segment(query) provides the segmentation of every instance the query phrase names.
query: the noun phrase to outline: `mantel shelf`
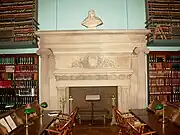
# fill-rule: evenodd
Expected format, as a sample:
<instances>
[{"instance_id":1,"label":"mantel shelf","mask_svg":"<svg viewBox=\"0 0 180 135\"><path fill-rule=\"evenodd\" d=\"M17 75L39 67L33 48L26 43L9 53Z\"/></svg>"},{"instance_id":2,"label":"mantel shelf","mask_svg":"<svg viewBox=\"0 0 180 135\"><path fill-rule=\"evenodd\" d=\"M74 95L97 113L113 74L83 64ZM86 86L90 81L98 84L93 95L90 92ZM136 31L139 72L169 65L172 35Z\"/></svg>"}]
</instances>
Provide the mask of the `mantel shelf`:
<instances>
[{"instance_id":1,"label":"mantel shelf","mask_svg":"<svg viewBox=\"0 0 180 135\"><path fill-rule=\"evenodd\" d=\"M110 70L112 71L98 70L93 71L91 70L82 70L81 68L81 73L79 69L79 73L77 70L73 72L62 72L62 70L56 70L55 69L54 74L56 81L69 80L73 81L82 80L128 80L131 76L133 72L132 70Z\"/></svg>"},{"instance_id":2,"label":"mantel shelf","mask_svg":"<svg viewBox=\"0 0 180 135\"><path fill-rule=\"evenodd\" d=\"M54 75L56 76L66 74L70 74L74 75L72 74L76 75L78 74L85 75L101 74L100 75L108 74L106 75L111 74L119 74L132 75L133 71L134 70L128 69L79 69L75 68L77 69L72 71L72 69L66 70L68 69L58 69L53 72Z\"/></svg>"}]
</instances>

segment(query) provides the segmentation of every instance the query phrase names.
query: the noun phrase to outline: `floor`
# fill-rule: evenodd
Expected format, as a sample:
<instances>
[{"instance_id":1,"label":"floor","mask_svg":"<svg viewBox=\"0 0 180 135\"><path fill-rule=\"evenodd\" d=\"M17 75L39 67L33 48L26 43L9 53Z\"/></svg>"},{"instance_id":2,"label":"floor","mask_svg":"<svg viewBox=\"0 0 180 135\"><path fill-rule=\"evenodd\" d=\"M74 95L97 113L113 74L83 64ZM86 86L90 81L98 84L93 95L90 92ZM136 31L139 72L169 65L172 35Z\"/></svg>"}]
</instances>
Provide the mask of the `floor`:
<instances>
[{"instance_id":1,"label":"floor","mask_svg":"<svg viewBox=\"0 0 180 135\"><path fill-rule=\"evenodd\" d=\"M74 131L74 135L118 135L118 132L116 126L112 126L111 127L110 122L105 125L104 126L103 122L96 122L92 125L91 125L87 122L82 122L82 124L76 124L75 130Z\"/></svg>"}]
</instances>

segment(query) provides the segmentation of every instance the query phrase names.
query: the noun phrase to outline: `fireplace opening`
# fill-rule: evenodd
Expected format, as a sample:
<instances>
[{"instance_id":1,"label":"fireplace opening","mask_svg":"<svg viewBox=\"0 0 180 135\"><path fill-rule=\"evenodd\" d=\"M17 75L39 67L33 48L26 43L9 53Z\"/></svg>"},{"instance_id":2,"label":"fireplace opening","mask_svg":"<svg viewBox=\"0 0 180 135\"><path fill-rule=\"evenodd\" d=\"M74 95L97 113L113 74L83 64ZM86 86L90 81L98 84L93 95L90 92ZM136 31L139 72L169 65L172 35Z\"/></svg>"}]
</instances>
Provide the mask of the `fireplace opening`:
<instances>
[{"instance_id":1,"label":"fireplace opening","mask_svg":"<svg viewBox=\"0 0 180 135\"><path fill-rule=\"evenodd\" d=\"M79 107L79 114L81 121L94 120L104 120L104 124L105 122L105 120L111 120L112 116L112 100L113 96L116 98L115 103L116 107L117 105L117 94L118 96L117 91L118 88L115 86L101 86L95 87L97 86L94 86L90 87L70 87L69 90L69 95L73 97L73 99L72 108ZM88 102L87 96L95 98L100 97L100 99L96 99L92 101L90 100ZM93 101L93 119L92 116L92 103Z\"/></svg>"}]
</instances>

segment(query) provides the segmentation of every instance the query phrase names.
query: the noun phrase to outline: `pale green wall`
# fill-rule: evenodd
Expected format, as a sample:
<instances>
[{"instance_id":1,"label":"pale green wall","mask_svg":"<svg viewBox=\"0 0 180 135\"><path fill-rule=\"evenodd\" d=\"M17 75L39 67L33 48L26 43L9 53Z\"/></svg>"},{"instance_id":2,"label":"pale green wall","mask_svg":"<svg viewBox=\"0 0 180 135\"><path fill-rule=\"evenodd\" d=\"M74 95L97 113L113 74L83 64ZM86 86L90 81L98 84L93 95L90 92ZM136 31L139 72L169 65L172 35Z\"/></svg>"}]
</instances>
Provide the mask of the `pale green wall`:
<instances>
[{"instance_id":1,"label":"pale green wall","mask_svg":"<svg viewBox=\"0 0 180 135\"><path fill-rule=\"evenodd\" d=\"M145 24L144 25L145 19L145 0L39 0L39 11L38 11L40 27L41 30L69 30L86 29L80 24L87 15L88 10L93 9L95 10L97 16L101 18L104 22L103 26L98 27L101 29L140 29L144 28Z\"/></svg>"},{"instance_id":2,"label":"pale green wall","mask_svg":"<svg viewBox=\"0 0 180 135\"><path fill-rule=\"evenodd\" d=\"M35 52L39 49L0 49L0 54L15 54L24 53L22 54L27 53L37 53ZM149 51L176 51L180 50L180 47L147 47L151 50Z\"/></svg>"},{"instance_id":3,"label":"pale green wall","mask_svg":"<svg viewBox=\"0 0 180 135\"><path fill-rule=\"evenodd\" d=\"M179 51L180 49L180 47L148 47L150 51Z\"/></svg>"},{"instance_id":4,"label":"pale green wall","mask_svg":"<svg viewBox=\"0 0 180 135\"><path fill-rule=\"evenodd\" d=\"M89 9L94 9L98 17L99 17L103 20L104 24L104 25L98 28L103 29L142 29L144 28L145 16L145 0L39 0L39 5L38 13L40 26L40 30L68 30L85 29L85 28L81 26L81 23L86 16ZM0 50L0 54L6 54L27 53L35 53L37 49L13 49L5 50L7 49L3 50ZM168 47L148 47L153 51L175 51L180 50L180 48L172 47L174 48Z\"/></svg>"}]
</instances>

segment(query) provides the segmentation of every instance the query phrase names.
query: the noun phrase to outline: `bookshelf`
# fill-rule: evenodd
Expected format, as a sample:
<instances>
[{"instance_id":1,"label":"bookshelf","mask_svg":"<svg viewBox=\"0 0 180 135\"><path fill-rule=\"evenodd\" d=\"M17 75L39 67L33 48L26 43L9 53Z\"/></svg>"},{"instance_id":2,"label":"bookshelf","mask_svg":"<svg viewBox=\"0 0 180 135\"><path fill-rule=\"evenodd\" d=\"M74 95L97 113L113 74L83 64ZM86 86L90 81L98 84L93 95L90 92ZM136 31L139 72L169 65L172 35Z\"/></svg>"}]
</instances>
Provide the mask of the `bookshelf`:
<instances>
[{"instance_id":1,"label":"bookshelf","mask_svg":"<svg viewBox=\"0 0 180 135\"><path fill-rule=\"evenodd\" d=\"M22 0L2 0L2 1L0 4L0 41L1 45L0 48L6 49L13 48L17 48L19 45L19 48L36 48L38 43L38 39L39 37L34 32L38 30L37 13L37 0L30 0L26 1Z\"/></svg>"},{"instance_id":2,"label":"bookshelf","mask_svg":"<svg viewBox=\"0 0 180 135\"><path fill-rule=\"evenodd\" d=\"M0 111L3 112L7 111L12 108L18 108L28 103L32 103L34 100L38 100L39 90L38 64L39 59L37 55L35 54L19 54L11 55L13 54L9 54L5 55L0 55L0 107Z\"/></svg>"},{"instance_id":3,"label":"bookshelf","mask_svg":"<svg viewBox=\"0 0 180 135\"><path fill-rule=\"evenodd\" d=\"M146 0L146 27L148 30L149 28L151 32L147 35L147 39L148 43L150 43L156 40L160 42L160 44L162 40L169 40L169 42L173 42L175 44L179 45L180 33L180 1L178 0ZM168 43L167 43L168 45L170 44Z\"/></svg>"},{"instance_id":4,"label":"bookshelf","mask_svg":"<svg viewBox=\"0 0 180 135\"><path fill-rule=\"evenodd\" d=\"M174 103L180 102L180 52L150 52L148 56L148 66L149 72L148 76L149 92L149 103L155 99L161 100L165 100L169 102Z\"/></svg>"}]
</instances>

